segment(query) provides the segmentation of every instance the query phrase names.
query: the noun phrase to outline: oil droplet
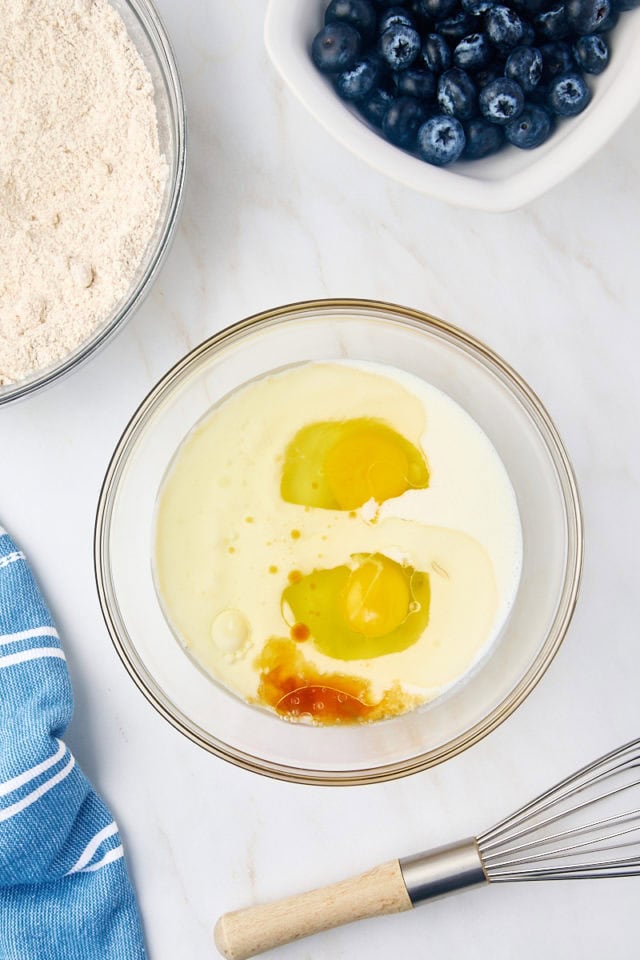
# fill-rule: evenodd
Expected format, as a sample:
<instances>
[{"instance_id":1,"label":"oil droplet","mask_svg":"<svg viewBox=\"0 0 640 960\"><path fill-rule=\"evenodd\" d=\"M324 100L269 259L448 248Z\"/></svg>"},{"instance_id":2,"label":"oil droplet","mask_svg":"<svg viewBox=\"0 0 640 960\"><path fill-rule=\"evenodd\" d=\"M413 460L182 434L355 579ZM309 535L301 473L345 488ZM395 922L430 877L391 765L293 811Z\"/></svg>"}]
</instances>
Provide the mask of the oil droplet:
<instances>
[{"instance_id":1,"label":"oil droplet","mask_svg":"<svg viewBox=\"0 0 640 960\"><path fill-rule=\"evenodd\" d=\"M302 575L301 571L297 570L292 570L288 575L288 580L291 584L300 582L302 579Z\"/></svg>"},{"instance_id":2,"label":"oil droplet","mask_svg":"<svg viewBox=\"0 0 640 960\"><path fill-rule=\"evenodd\" d=\"M301 535L301 534L300 530L296 529L292 529L290 534L292 539L299 539Z\"/></svg>"},{"instance_id":3,"label":"oil droplet","mask_svg":"<svg viewBox=\"0 0 640 960\"><path fill-rule=\"evenodd\" d=\"M291 637L298 642L305 642L310 636L310 629L305 623L295 623L291 629Z\"/></svg>"},{"instance_id":4,"label":"oil droplet","mask_svg":"<svg viewBox=\"0 0 640 960\"><path fill-rule=\"evenodd\" d=\"M245 517L245 522L248 524L250 524L254 522L254 517L252 516L249 516Z\"/></svg>"},{"instance_id":5,"label":"oil droplet","mask_svg":"<svg viewBox=\"0 0 640 960\"><path fill-rule=\"evenodd\" d=\"M268 571L270 574L276 574L278 571L278 567L274 565L270 565L272 566L269 566Z\"/></svg>"},{"instance_id":6,"label":"oil droplet","mask_svg":"<svg viewBox=\"0 0 640 960\"><path fill-rule=\"evenodd\" d=\"M235 549L233 546L229 546L228 548L228 552L229 554L233 554L235 553Z\"/></svg>"}]
</instances>

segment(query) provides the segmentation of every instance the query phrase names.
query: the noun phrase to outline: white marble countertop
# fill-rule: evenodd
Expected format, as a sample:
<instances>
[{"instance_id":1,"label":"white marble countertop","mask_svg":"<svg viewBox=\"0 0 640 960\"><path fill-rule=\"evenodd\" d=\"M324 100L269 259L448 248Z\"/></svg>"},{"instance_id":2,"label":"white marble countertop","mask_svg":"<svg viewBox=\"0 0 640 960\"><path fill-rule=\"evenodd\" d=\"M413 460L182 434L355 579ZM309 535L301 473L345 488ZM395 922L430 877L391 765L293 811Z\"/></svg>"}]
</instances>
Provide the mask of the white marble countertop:
<instances>
[{"instance_id":1,"label":"white marble countertop","mask_svg":"<svg viewBox=\"0 0 640 960\"><path fill-rule=\"evenodd\" d=\"M152 960L215 958L211 930L220 912L345 877L380 862L476 832L591 758L637 735L640 662L637 542L640 529L640 446L637 441L639 317L640 113L636 111L618 137L570 179L521 212L488 215L453 209L387 181L337 145L286 90L267 60L262 39L265 0L157 0L181 66L189 115L190 157L186 206L174 247L149 299L114 342L71 377L46 392L0 411L0 516L33 562L64 639L77 700L68 740L83 767L115 811L124 836ZM99 611L92 565L93 520L99 489L112 449L134 408L171 364L209 334L264 307L323 296L361 296L395 301L437 314L486 341L524 376L548 406L573 458L586 514L586 564L578 610L562 649L538 688L503 726L464 754L431 771L392 783L358 788L312 788L271 781L226 765L180 736L140 695L115 654ZM621 960L637 956L639 880L503 886L433 903L413 913L338 930L275 952L283 960L385 959L396 951L433 960L495 960L611 956Z\"/></svg>"}]
</instances>

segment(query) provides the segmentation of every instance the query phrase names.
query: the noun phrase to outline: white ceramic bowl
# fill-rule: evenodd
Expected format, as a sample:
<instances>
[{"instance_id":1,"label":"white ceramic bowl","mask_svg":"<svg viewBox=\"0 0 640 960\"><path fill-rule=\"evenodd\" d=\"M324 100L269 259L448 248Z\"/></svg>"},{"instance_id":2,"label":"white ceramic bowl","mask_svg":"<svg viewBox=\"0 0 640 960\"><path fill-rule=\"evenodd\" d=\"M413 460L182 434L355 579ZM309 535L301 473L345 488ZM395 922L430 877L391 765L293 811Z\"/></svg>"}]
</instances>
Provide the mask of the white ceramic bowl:
<instances>
[{"instance_id":1,"label":"white ceramic bowl","mask_svg":"<svg viewBox=\"0 0 640 960\"><path fill-rule=\"evenodd\" d=\"M313 37L321 27L328 0L270 0L265 23L265 42L272 61L291 88L309 110L338 141L379 171L412 188L458 206L498 212L516 209L541 195L581 166L609 139L640 101L640 8L624 14L612 34L612 58L607 68L600 76L589 78L594 94L590 106L578 117L562 122L547 143L531 152L510 148L482 160L460 162L444 169L429 165L387 142L335 94L329 81L316 70L309 53Z\"/></svg>"}]
</instances>

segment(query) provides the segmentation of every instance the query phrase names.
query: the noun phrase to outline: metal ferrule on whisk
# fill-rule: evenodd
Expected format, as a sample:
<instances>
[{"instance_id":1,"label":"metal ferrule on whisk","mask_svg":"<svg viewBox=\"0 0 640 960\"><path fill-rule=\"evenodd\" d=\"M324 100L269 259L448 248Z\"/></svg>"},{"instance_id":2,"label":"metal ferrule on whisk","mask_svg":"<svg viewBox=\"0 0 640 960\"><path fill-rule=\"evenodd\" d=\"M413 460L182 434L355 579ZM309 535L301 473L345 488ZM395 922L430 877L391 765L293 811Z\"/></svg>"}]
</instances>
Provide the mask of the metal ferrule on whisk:
<instances>
[{"instance_id":1,"label":"metal ferrule on whisk","mask_svg":"<svg viewBox=\"0 0 640 960\"><path fill-rule=\"evenodd\" d=\"M399 860L408 894L413 905L479 885L483 885L488 882L475 838L469 838L463 841Z\"/></svg>"}]
</instances>

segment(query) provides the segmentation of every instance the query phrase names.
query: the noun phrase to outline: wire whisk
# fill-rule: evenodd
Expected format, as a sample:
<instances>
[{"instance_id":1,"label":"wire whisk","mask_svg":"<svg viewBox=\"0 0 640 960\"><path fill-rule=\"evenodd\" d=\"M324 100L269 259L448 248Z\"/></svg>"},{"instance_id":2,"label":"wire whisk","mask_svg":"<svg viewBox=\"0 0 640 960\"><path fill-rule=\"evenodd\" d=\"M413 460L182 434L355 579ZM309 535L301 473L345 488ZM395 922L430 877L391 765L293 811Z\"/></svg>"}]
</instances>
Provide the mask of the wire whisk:
<instances>
[{"instance_id":1,"label":"wire whisk","mask_svg":"<svg viewBox=\"0 0 640 960\"><path fill-rule=\"evenodd\" d=\"M488 881L495 882L564 879L587 879L593 877L614 877L640 874L640 740L635 740L585 767L546 792L477 838L479 853Z\"/></svg>"},{"instance_id":2,"label":"wire whisk","mask_svg":"<svg viewBox=\"0 0 640 960\"><path fill-rule=\"evenodd\" d=\"M488 883L603 878L640 875L640 739L636 739L585 766L485 832L447 846L384 864L357 877L273 903L251 907L222 916L214 928L217 948L228 960L243 960L274 947L355 920L407 910L427 900Z\"/></svg>"}]
</instances>

